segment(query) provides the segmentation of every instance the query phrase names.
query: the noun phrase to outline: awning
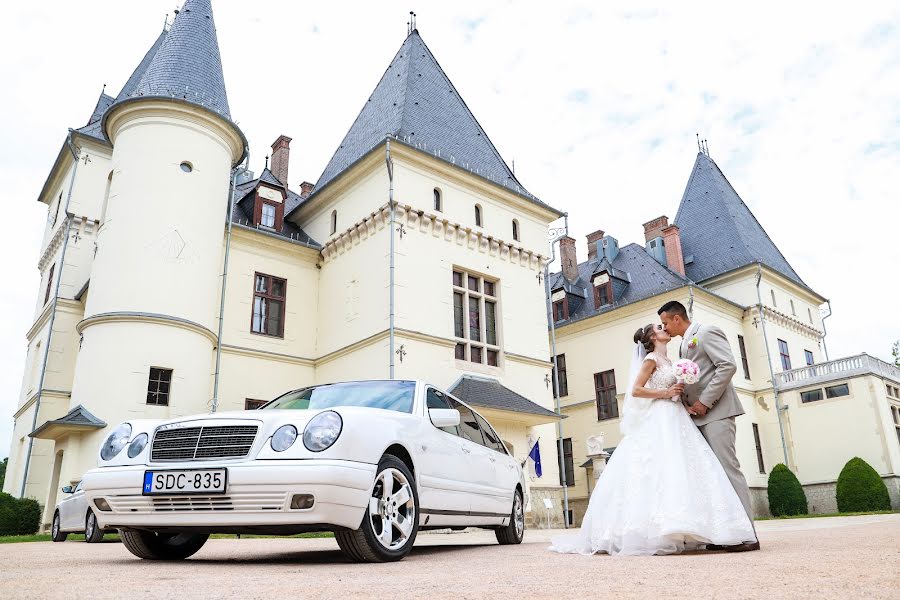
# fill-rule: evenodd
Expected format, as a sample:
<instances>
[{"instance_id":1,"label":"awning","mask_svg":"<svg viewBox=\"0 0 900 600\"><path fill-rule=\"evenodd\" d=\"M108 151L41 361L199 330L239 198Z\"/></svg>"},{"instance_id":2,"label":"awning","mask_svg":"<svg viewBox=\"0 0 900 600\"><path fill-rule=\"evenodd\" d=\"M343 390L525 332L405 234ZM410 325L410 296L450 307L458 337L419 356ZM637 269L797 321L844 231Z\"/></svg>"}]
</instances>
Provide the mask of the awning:
<instances>
[{"instance_id":1,"label":"awning","mask_svg":"<svg viewBox=\"0 0 900 600\"><path fill-rule=\"evenodd\" d=\"M466 375L458 380L448 391L462 401L475 407L487 417L515 420L530 426L558 421L562 418L554 412L532 401L504 386L496 379Z\"/></svg>"},{"instance_id":2,"label":"awning","mask_svg":"<svg viewBox=\"0 0 900 600\"><path fill-rule=\"evenodd\" d=\"M106 423L95 416L79 404L64 416L58 419L47 421L30 433L29 437L40 439L58 440L73 432L82 432L106 427Z\"/></svg>"}]
</instances>

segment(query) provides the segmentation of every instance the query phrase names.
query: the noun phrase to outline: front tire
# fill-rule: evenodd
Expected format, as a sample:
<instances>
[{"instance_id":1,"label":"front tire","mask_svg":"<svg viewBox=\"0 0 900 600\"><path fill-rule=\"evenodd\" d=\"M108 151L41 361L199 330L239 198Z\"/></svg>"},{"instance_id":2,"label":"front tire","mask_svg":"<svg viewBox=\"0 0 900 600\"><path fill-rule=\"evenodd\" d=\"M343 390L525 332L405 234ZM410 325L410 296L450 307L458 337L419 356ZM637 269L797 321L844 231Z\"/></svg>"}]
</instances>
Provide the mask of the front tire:
<instances>
[{"instance_id":1,"label":"front tire","mask_svg":"<svg viewBox=\"0 0 900 600\"><path fill-rule=\"evenodd\" d=\"M54 514L51 530L51 538L53 542L62 542L66 541L68 534L61 531L61 527L59 511L57 510Z\"/></svg>"},{"instance_id":2,"label":"front tire","mask_svg":"<svg viewBox=\"0 0 900 600\"><path fill-rule=\"evenodd\" d=\"M520 544L524 536L524 511L523 507L522 494L517 490L515 493L509 525L495 530L495 534L499 544L504 545Z\"/></svg>"},{"instance_id":3,"label":"front tire","mask_svg":"<svg viewBox=\"0 0 900 600\"><path fill-rule=\"evenodd\" d=\"M209 534L192 534L188 533L168 534L159 534L151 532L136 530L120 530L120 536L124 545L131 553L140 558L150 560L182 560L191 556L201 549L208 539Z\"/></svg>"},{"instance_id":4,"label":"front tire","mask_svg":"<svg viewBox=\"0 0 900 600\"><path fill-rule=\"evenodd\" d=\"M85 520L85 541L88 543L98 543L102 541L103 535L103 530L98 526L96 518L91 509L88 509Z\"/></svg>"},{"instance_id":5,"label":"front tire","mask_svg":"<svg viewBox=\"0 0 900 600\"><path fill-rule=\"evenodd\" d=\"M385 455L379 463L372 495L361 525L357 530L335 532L336 539L342 551L354 562L388 562L400 560L409 554L417 536L419 503L414 478L405 464L398 458L392 455Z\"/></svg>"}]
</instances>

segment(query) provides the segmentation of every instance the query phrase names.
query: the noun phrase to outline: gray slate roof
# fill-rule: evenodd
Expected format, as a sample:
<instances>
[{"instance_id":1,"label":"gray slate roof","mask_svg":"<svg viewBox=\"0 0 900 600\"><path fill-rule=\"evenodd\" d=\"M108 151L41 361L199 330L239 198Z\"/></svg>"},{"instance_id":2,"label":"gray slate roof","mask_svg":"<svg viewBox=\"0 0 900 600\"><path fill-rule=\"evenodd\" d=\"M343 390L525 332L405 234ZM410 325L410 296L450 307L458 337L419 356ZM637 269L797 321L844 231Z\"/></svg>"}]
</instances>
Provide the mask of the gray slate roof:
<instances>
[{"instance_id":1,"label":"gray slate roof","mask_svg":"<svg viewBox=\"0 0 900 600\"><path fill-rule=\"evenodd\" d=\"M168 30L164 28L160 33L154 43L144 56L127 81L120 91L116 99L118 101L126 99L132 95L136 90L147 69L160 48L167 35Z\"/></svg>"},{"instance_id":2,"label":"gray slate roof","mask_svg":"<svg viewBox=\"0 0 900 600\"><path fill-rule=\"evenodd\" d=\"M448 391L464 402L473 406L559 418L557 414L539 405L504 386L498 380L469 376L464 376Z\"/></svg>"},{"instance_id":3,"label":"gray slate roof","mask_svg":"<svg viewBox=\"0 0 900 600\"><path fill-rule=\"evenodd\" d=\"M283 189L286 187L266 168L261 174L259 178L240 184L236 186L237 196L232 217L235 224L242 225L256 229L253 220L253 193L261 182L267 183ZM307 199L288 189L285 203L283 229L278 232L265 229L259 230L270 234L300 242L310 246L321 248L321 244L312 239L302 228L287 219L288 214Z\"/></svg>"},{"instance_id":4,"label":"gray slate roof","mask_svg":"<svg viewBox=\"0 0 900 600\"><path fill-rule=\"evenodd\" d=\"M686 278L662 265L649 255L643 247L636 244L628 244L620 249L612 263L613 275L620 278L625 277L629 280L627 285L614 286L616 290L614 303L595 310L591 278L601 263L608 266L605 258L595 258L578 264L579 279L571 285L584 291L584 300L569 296L569 319L555 322L557 327L587 318L682 287L691 284ZM554 290L569 285L560 271L549 275L550 290Z\"/></svg>"},{"instance_id":5,"label":"gray slate roof","mask_svg":"<svg viewBox=\"0 0 900 600\"><path fill-rule=\"evenodd\" d=\"M744 266L760 262L799 284L808 287L790 265L713 160L702 152L698 154L675 219L680 231L682 251L687 263L693 256L693 261L686 265L686 275L694 281L700 282Z\"/></svg>"},{"instance_id":6,"label":"gray slate roof","mask_svg":"<svg viewBox=\"0 0 900 600\"><path fill-rule=\"evenodd\" d=\"M131 90L128 83L117 101L140 96L156 96L179 99L208 108L227 119L231 120L213 14L210 0L186 0L167 34L161 35L157 42L161 42L136 86ZM140 71L144 61L137 67Z\"/></svg>"},{"instance_id":7,"label":"gray slate roof","mask_svg":"<svg viewBox=\"0 0 900 600\"><path fill-rule=\"evenodd\" d=\"M388 137L392 136L435 157L469 170L480 176L503 186L551 210L526 190L511 171L415 29L403 43L317 182L313 195Z\"/></svg>"},{"instance_id":8,"label":"gray slate roof","mask_svg":"<svg viewBox=\"0 0 900 600\"><path fill-rule=\"evenodd\" d=\"M103 421L95 416L81 405L79 405L72 409L64 416L58 419L46 422L29 434L30 437L35 437L43 431L53 425L62 425L97 429L105 427L107 424Z\"/></svg>"}]
</instances>

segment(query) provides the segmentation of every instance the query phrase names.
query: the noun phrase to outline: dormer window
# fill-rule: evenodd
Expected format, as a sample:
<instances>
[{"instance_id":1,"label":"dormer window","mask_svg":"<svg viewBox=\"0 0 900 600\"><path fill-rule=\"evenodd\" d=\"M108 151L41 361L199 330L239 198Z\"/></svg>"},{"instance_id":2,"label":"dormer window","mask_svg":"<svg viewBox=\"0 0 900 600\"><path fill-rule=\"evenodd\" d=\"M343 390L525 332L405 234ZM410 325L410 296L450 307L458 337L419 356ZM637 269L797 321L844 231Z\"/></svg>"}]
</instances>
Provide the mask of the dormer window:
<instances>
[{"instance_id":1,"label":"dormer window","mask_svg":"<svg viewBox=\"0 0 900 600\"><path fill-rule=\"evenodd\" d=\"M264 203L262 206L262 210L260 224L266 227L273 228L275 227L276 207L270 204Z\"/></svg>"},{"instance_id":2,"label":"dormer window","mask_svg":"<svg viewBox=\"0 0 900 600\"><path fill-rule=\"evenodd\" d=\"M437 188L434 188L433 192L434 202L434 210L438 212L442 212L443 211L441 191Z\"/></svg>"},{"instance_id":3,"label":"dormer window","mask_svg":"<svg viewBox=\"0 0 900 600\"><path fill-rule=\"evenodd\" d=\"M260 186L257 190L256 194L254 210L254 223L258 226L274 230L279 231L283 228L284 212L284 200L283 193L278 190L264 186Z\"/></svg>"},{"instance_id":4,"label":"dormer window","mask_svg":"<svg viewBox=\"0 0 900 600\"><path fill-rule=\"evenodd\" d=\"M614 295L611 278L608 273L602 272L593 277L592 281L594 288L594 298L595 308L598 309L613 304L614 300Z\"/></svg>"},{"instance_id":5,"label":"dormer window","mask_svg":"<svg viewBox=\"0 0 900 600\"><path fill-rule=\"evenodd\" d=\"M565 296L561 299L553 302L553 316L554 322L557 322L569 319L568 306L568 300Z\"/></svg>"}]
</instances>

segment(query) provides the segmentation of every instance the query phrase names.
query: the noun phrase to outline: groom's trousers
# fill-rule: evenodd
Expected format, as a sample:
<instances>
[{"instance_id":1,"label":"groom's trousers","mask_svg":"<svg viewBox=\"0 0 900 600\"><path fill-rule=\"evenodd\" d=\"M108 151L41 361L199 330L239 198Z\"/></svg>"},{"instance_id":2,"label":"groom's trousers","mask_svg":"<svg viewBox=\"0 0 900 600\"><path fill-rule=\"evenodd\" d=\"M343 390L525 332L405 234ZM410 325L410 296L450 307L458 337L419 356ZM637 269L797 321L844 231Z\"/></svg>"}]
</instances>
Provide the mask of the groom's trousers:
<instances>
[{"instance_id":1,"label":"groom's trousers","mask_svg":"<svg viewBox=\"0 0 900 600\"><path fill-rule=\"evenodd\" d=\"M740 469L740 464L736 456L735 441L736 432L735 417L727 418L709 422L699 427L700 432L706 440L721 464L744 508L753 525L753 515L748 485L744 476ZM749 542L754 540L744 540Z\"/></svg>"}]
</instances>

